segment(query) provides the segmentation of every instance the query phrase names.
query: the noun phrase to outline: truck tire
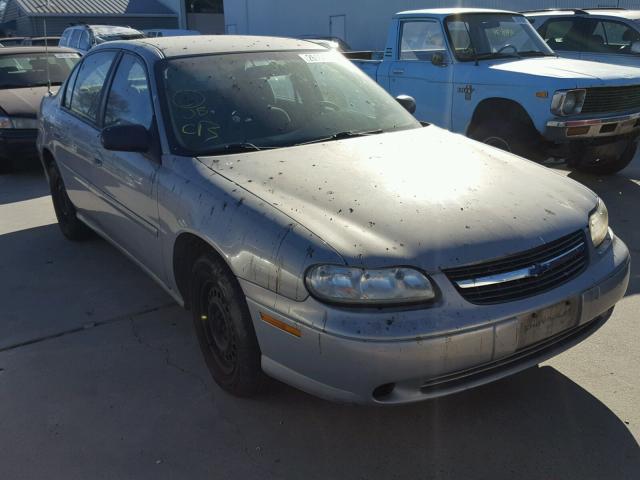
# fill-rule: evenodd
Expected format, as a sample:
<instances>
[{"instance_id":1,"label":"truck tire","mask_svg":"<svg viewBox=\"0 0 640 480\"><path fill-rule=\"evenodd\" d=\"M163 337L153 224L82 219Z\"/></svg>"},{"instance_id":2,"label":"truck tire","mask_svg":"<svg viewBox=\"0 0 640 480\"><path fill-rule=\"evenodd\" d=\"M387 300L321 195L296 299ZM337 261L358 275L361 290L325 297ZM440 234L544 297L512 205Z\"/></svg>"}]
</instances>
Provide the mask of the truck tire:
<instances>
[{"instance_id":1,"label":"truck tire","mask_svg":"<svg viewBox=\"0 0 640 480\"><path fill-rule=\"evenodd\" d=\"M638 147L638 140L632 140L627 146L620 156L604 159L599 159L595 161L585 161L581 158L567 159L568 166L574 170L584 173L599 175L612 175L622 170L628 166L634 158Z\"/></svg>"},{"instance_id":2,"label":"truck tire","mask_svg":"<svg viewBox=\"0 0 640 480\"><path fill-rule=\"evenodd\" d=\"M211 253L205 253L196 260L192 268L190 287L192 317L202 353L212 376L218 385L231 394L240 397L249 397L261 392L266 385L266 378L261 368L261 353L250 313L242 290L235 277L226 265L216 256Z\"/></svg>"},{"instance_id":3,"label":"truck tire","mask_svg":"<svg viewBox=\"0 0 640 480\"><path fill-rule=\"evenodd\" d=\"M545 159L541 148L539 135L533 126L521 120L517 120L512 118L492 118L472 126L469 131L469 137L482 143L493 146L531 160L540 162Z\"/></svg>"}]
</instances>

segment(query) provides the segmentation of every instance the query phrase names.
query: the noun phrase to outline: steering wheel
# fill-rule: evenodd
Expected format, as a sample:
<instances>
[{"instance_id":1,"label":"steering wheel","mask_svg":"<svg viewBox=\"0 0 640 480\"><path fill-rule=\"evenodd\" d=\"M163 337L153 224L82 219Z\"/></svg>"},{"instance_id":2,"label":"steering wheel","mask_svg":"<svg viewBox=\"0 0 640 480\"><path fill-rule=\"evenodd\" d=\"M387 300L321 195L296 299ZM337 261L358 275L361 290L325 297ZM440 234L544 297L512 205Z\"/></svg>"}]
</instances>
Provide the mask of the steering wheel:
<instances>
[{"instance_id":1,"label":"steering wheel","mask_svg":"<svg viewBox=\"0 0 640 480\"><path fill-rule=\"evenodd\" d=\"M329 101L324 100L319 102L319 105L323 107L328 110L335 111L340 111L341 109L338 105L330 101Z\"/></svg>"},{"instance_id":2,"label":"steering wheel","mask_svg":"<svg viewBox=\"0 0 640 480\"><path fill-rule=\"evenodd\" d=\"M496 54L501 54L504 50L508 49L512 49L513 51L516 55L518 54L518 50L514 45L510 44L506 44L497 51Z\"/></svg>"}]
</instances>

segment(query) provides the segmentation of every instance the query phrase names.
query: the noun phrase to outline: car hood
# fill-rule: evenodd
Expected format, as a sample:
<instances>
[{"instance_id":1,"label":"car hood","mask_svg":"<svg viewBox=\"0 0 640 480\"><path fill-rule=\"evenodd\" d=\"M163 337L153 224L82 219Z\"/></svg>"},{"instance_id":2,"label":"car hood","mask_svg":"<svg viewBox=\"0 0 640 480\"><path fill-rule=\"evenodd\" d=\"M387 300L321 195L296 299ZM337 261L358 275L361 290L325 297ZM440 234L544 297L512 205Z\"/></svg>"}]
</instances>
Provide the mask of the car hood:
<instances>
[{"instance_id":1,"label":"car hood","mask_svg":"<svg viewBox=\"0 0 640 480\"><path fill-rule=\"evenodd\" d=\"M47 94L48 89L45 85L44 87L21 88L15 89L8 89L0 90L0 108L10 116L27 117L36 117L42 100Z\"/></svg>"},{"instance_id":2,"label":"car hood","mask_svg":"<svg viewBox=\"0 0 640 480\"><path fill-rule=\"evenodd\" d=\"M600 63L596 62L554 57L541 57L539 58L515 59L507 61L500 61L491 65L490 69L496 72L503 72L511 74L519 74L536 77L570 80L575 80L575 86L580 87L640 84L640 72L637 68Z\"/></svg>"},{"instance_id":3,"label":"car hood","mask_svg":"<svg viewBox=\"0 0 640 480\"><path fill-rule=\"evenodd\" d=\"M259 197L309 229L335 249L349 265L372 267L395 265L416 265L428 271L482 261L526 250L587 227L589 213L596 205L596 195L578 183L529 161L432 126L420 129L275 150L202 158L198 159L215 172Z\"/></svg>"}]
</instances>

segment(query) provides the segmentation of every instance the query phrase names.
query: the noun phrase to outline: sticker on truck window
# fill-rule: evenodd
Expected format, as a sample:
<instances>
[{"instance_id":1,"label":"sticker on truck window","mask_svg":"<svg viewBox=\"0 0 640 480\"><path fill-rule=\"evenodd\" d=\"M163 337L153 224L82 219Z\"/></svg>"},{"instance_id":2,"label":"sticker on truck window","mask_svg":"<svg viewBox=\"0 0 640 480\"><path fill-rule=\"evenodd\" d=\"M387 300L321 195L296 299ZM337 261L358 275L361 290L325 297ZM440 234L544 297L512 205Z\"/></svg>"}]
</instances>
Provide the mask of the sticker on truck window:
<instances>
[{"instance_id":1,"label":"sticker on truck window","mask_svg":"<svg viewBox=\"0 0 640 480\"><path fill-rule=\"evenodd\" d=\"M338 56L331 52L320 52L322 53L303 54L299 54L300 58L301 58L307 63L325 63L334 62L338 61Z\"/></svg>"},{"instance_id":2,"label":"sticker on truck window","mask_svg":"<svg viewBox=\"0 0 640 480\"><path fill-rule=\"evenodd\" d=\"M78 56L77 54L73 53L56 53L58 54L54 54L55 58L65 59L66 58L77 58Z\"/></svg>"}]
</instances>

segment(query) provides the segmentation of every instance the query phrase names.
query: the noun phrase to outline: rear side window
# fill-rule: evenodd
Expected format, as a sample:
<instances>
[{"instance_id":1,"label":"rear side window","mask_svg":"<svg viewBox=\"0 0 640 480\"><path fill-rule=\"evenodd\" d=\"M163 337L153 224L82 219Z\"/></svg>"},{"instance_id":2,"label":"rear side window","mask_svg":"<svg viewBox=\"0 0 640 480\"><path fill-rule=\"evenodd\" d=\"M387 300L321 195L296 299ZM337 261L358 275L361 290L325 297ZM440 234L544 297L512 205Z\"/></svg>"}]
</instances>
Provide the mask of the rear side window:
<instances>
[{"instance_id":1,"label":"rear side window","mask_svg":"<svg viewBox=\"0 0 640 480\"><path fill-rule=\"evenodd\" d=\"M638 31L620 22L606 21L601 22L604 39L604 43L607 50L612 53L631 53L631 44L640 40L640 35Z\"/></svg>"},{"instance_id":2,"label":"rear side window","mask_svg":"<svg viewBox=\"0 0 640 480\"><path fill-rule=\"evenodd\" d=\"M66 84L63 100L63 106L68 109L70 109L71 105L72 92L80 67L76 67L73 71Z\"/></svg>"},{"instance_id":3,"label":"rear side window","mask_svg":"<svg viewBox=\"0 0 640 480\"><path fill-rule=\"evenodd\" d=\"M69 40L72 34L72 31L68 29L66 30L65 30L62 36L59 41L59 45L62 46L66 46L69 44Z\"/></svg>"},{"instance_id":4,"label":"rear side window","mask_svg":"<svg viewBox=\"0 0 640 480\"><path fill-rule=\"evenodd\" d=\"M402 33L400 51L400 60L430 61L434 52L441 52L445 50L443 31L439 23L434 21L417 21L413 22L404 22L402 25Z\"/></svg>"},{"instance_id":5,"label":"rear side window","mask_svg":"<svg viewBox=\"0 0 640 480\"><path fill-rule=\"evenodd\" d=\"M115 52L109 51L105 51L88 56L83 62L77 75L76 81L72 91L70 109L79 115L91 121L96 121L101 99L105 84L106 79L116 54Z\"/></svg>"},{"instance_id":6,"label":"rear side window","mask_svg":"<svg viewBox=\"0 0 640 480\"><path fill-rule=\"evenodd\" d=\"M131 125L142 125L149 130L153 124L153 111L146 70L140 60L132 55L125 54L117 69L107 100L104 125L108 126L120 124Z\"/></svg>"},{"instance_id":7,"label":"rear side window","mask_svg":"<svg viewBox=\"0 0 640 480\"><path fill-rule=\"evenodd\" d=\"M74 29L72 33L71 37L69 41L69 46L73 48L76 48L78 44L82 31L78 29Z\"/></svg>"}]
</instances>

